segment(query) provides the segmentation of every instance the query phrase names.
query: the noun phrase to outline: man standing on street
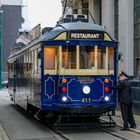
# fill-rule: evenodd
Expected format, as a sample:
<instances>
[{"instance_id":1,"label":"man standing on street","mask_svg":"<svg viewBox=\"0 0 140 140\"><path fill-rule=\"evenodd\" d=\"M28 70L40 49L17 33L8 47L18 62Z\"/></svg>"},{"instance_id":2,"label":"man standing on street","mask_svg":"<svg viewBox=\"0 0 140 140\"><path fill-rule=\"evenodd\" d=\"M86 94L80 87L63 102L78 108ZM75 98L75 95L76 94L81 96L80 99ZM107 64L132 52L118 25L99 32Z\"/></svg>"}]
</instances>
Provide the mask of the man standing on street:
<instances>
[{"instance_id":1,"label":"man standing on street","mask_svg":"<svg viewBox=\"0 0 140 140\"><path fill-rule=\"evenodd\" d=\"M128 124L130 124L130 128L136 128L135 120L134 119L132 109L132 102L131 89L131 85L128 81L128 75L122 71L119 78L119 82L118 85L111 87L113 89L117 89L118 91L118 99L120 103L120 107L123 120L124 124L124 127L120 130L129 130L129 128Z\"/></svg>"}]
</instances>

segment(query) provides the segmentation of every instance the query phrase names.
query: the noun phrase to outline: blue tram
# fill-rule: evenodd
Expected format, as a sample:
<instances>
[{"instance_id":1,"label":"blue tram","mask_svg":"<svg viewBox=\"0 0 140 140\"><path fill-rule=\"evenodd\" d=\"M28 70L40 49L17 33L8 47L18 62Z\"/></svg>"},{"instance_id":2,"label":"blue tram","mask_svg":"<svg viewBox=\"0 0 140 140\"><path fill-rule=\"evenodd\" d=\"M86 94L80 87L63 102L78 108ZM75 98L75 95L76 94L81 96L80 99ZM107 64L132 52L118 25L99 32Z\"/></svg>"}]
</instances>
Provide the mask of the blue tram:
<instances>
[{"instance_id":1,"label":"blue tram","mask_svg":"<svg viewBox=\"0 0 140 140\"><path fill-rule=\"evenodd\" d=\"M118 45L117 41L113 38L106 32L102 26L90 23L80 22L73 22L69 23L64 23L60 24L43 34L38 38L32 41L20 50L10 55L8 60L9 82L9 91L13 101L20 106L30 111L39 112L44 112L45 115L50 113L53 114L81 114L87 114L93 117L96 116L100 116L108 112L114 112L116 105L116 95L115 91L111 90L109 87L116 83L116 62L117 58L116 51Z\"/></svg>"}]
</instances>

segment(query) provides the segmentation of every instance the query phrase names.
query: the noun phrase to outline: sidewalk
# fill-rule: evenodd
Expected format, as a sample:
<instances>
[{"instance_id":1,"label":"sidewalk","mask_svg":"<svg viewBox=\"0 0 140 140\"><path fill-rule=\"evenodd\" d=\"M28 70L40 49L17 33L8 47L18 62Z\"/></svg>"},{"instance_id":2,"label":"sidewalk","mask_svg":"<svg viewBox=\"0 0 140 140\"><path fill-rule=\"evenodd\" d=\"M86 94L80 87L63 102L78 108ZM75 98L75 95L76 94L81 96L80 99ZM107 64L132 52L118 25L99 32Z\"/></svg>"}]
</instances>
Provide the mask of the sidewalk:
<instances>
[{"instance_id":1,"label":"sidewalk","mask_svg":"<svg viewBox=\"0 0 140 140\"><path fill-rule=\"evenodd\" d=\"M114 116L113 117L113 118L117 125L121 126L122 128L123 126L123 122L122 118L121 113L120 111L116 111L116 115ZM136 124L136 129L131 129L130 127L130 130L137 131L139 134L140 132L140 116L138 115L134 115L134 117Z\"/></svg>"},{"instance_id":2,"label":"sidewalk","mask_svg":"<svg viewBox=\"0 0 140 140\"><path fill-rule=\"evenodd\" d=\"M1 124L0 125L0 140L9 140L8 136L7 135Z\"/></svg>"},{"instance_id":3,"label":"sidewalk","mask_svg":"<svg viewBox=\"0 0 140 140\"><path fill-rule=\"evenodd\" d=\"M6 132L3 127L1 123L1 120L0 122L0 140L9 140L9 138L7 134L6 133ZM3 96L9 96L8 91L7 89L1 89L0 92L0 97Z\"/></svg>"}]
</instances>

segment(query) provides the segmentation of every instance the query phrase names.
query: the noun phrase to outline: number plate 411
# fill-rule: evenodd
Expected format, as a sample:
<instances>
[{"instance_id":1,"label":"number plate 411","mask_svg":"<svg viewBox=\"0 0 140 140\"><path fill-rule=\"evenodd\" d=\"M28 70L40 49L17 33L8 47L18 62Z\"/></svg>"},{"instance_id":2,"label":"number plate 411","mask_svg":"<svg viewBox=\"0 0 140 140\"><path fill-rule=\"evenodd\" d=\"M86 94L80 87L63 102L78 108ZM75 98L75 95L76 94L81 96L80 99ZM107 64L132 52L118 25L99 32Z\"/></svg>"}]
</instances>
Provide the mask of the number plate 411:
<instances>
[{"instance_id":1,"label":"number plate 411","mask_svg":"<svg viewBox=\"0 0 140 140\"><path fill-rule=\"evenodd\" d=\"M91 98L82 98L81 102L86 103L91 103Z\"/></svg>"}]
</instances>

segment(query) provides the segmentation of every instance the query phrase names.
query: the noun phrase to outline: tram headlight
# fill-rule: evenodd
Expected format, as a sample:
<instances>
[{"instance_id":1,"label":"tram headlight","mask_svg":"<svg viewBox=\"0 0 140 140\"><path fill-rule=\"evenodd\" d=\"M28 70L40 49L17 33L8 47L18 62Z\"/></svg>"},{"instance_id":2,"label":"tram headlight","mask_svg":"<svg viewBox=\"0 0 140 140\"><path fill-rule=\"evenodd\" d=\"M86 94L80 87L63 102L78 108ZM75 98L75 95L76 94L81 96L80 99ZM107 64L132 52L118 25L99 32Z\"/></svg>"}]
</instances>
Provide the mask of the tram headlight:
<instances>
[{"instance_id":1,"label":"tram headlight","mask_svg":"<svg viewBox=\"0 0 140 140\"><path fill-rule=\"evenodd\" d=\"M109 101L109 97L107 96L106 95L104 99L106 100L104 101Z\"/></svg>"},{"instance_id":2,"label":"tram headlight","mask_svg":"<svg viewBox=\"0 0 140 140\"><path fill-rule=\"evenodd\" d=\"M89 94L91 90L89 86L84 86L83 89L83 93L85 94Z\"/></svg>"},{"instance_id":3,"label":"tram headlight","mask_svg":"<svg viewBox=\"0 0 140 140\"><path fill-rule=\"evenodd\" d=\"M62 101L65 102L68 100L67 97L63 96L65 97L62 97Z\"/></svg>"}]
</instances>

